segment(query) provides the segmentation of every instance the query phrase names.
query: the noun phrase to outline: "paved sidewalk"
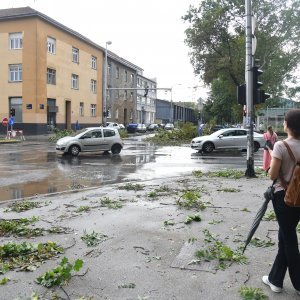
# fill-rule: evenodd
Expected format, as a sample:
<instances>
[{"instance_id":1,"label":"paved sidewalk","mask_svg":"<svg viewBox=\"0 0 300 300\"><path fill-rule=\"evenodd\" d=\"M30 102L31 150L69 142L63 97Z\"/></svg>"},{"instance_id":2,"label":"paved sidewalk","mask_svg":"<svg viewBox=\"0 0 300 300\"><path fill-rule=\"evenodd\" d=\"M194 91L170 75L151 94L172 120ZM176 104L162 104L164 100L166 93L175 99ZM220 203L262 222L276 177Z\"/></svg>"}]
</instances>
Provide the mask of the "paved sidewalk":
<instances>
[{"instance_id":1,"label":"paved sidewalk","mask_svg":"<svg viewBox=\"0 0 300 300\"><path fill-rule=\"evenodd\" d=\"M199 178L191 175L187 176L140 182L141 190L125 190L120 188L137 188L136 182L118 184L96 189L35 198L30 201L40 202L41 206L21 213L4 212L10 202L0 204L0 212L1 218L9 219L39 217L39 221L32 226L49 228L55 225L69 228L68 233L58 234L45 233L42 237L31 238L29 242L45 242L51 240L61 244L66 250L65 254L44 263L32 272L20 272L12 271L0 276L0 280L5 276L12 280L0 287L0 299L28 299L33 291L39 294L41 299L52 299L54 294L59 295L60 299L128 299L183 300L216 299L229 300L242 299L238 291L243 286L259 288L271 299L282 299L289 300L296 299L296 294L287 275L283 293L274 295L261 281L261 276L268 274L276 252L277 234L277 223L273 221L262 221L255 236L265 241L276 242L274 246L262 248L249 245L245 253L249 264L239 264L233 263L224 270L217 270L218 261L196 263L195 251L207 246L207 233L211 234L217 239L234 250L243 243L255 215L263 200L263 194L270 182L267 178L242 179L230 179L204 176ZM72 262L78 258L83 259L84 265L78 276L73 277L63 289L47 289L35 283L35 279L46 271L52 269L59 263L64 255ZM81 239L85 230L89 233L100 232L108 237L96 247L88 247ZM188 209L177 204L184 203L193 204L194 200L206 204L206 208L198 212L194 208ZM202 222L184 223L187 217L199 213ZM18 243L27 239L10 237L0 237L1 244L12 240ZM108 204L116 201L124 207L117 209L105 208L104 199ZM81 207L90 207L88 211L77 212ZM201 195L199 199L195 199L195 195ZM271 203L267 214L272 210Z\"/></svg>"}]
</instances>

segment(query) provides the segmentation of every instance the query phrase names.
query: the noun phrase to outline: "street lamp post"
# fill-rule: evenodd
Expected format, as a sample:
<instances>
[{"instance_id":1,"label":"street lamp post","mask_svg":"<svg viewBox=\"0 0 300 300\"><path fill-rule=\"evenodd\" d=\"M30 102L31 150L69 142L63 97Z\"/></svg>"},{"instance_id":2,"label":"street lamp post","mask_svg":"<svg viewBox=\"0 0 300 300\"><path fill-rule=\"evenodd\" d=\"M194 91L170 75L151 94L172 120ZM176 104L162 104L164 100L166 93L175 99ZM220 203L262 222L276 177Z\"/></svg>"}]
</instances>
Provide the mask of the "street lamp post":
<instances>
[{"instance_id":1,"label":"street lamp post","mask_svg":"<svg viewBox=\"0 0 300 300\"><path fill-rule=\"evenodd\" d=\"M108 65L107 58L107 46L112 44L112 42L111 41L107 41L106 44L105 53L104 70L104 81L103 98L103 112L104 126L106 126L107 116L107 69Z\"/></svg>"}]
</instances>

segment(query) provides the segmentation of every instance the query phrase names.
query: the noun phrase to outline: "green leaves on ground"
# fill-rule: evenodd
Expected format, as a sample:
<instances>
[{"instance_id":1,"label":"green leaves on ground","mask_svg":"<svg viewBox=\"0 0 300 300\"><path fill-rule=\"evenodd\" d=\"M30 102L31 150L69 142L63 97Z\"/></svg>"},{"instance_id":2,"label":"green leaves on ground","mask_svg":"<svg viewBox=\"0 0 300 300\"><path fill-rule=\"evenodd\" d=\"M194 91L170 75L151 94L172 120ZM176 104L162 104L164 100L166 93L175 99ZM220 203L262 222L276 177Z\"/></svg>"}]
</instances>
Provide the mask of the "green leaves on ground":
<instances>
[{"instance_id":1,"label":"green leaves on ground","mask_svg":"<svg viewBox=\"0 0 300 300\"><path fill-rule=\"evenodd\" d=\"M237 263L242 264L247 262L247 258L241 254L239 250L233 250L215 237L207 230L205 230L204 233L206 237L205 241L208 243L207 247L196 251L195 255L198 259L208 261L214 260L218 260L219 263L218 268L223 270L229 266L233 262Z\"/></svg>"},{"instance_id":2,"label":"green leaves on ground","mask_svg":"<svg viewBox=\"0 0 300 300\"><path fill-rule=\"evenodd\" d=\"M83 261L79 259L76 260L74 264L71 264L68 260L65 256L57 267L51 270L46 272L42 275L40 276L36 279L37 283L38 283L48 288L51 287L56 286L60 286L67 282L71 279L72 275L71 271L75 271L77 272L81 269L83 265Z\"/></svg>"},{"instance_id":3,"label":"green leaves on ground","mask_svg":"<svg viewBox=\"0 0 300 300\"><path fill-rule=\"evenodd\" d=\"M189 224L194 221L196 222L200 222L201 220L201 218L199 214L194 214L196 215L189 215L186 219L184 223L187 224Z\"/></svg>"},{"instance_id":4,"label":"green leaves on ground","mask_svg":"<svg viewBox=\"0 0 300 300\"><path fill-rule=\"evenodd\" d=\"M118 201L114 201L112 200L108 197L103 197L100 201L100 203L102 207L106 207L110 209L119 209L123 207L123 204L122 203Z\"/></svg>"},{"instance_id":5,"label":"green leaves on ground","mask_svg":"<svg viewBox=\"0 0 300 300\"><path fill-rule=\"evenodd\" d=\"M260 288L256 288L243 286L239 290L240 296L241 294L242 299L247 300L264 300L268 299L268 296L263 293L263 292Z\"/></svg>"},{"instance_id":6,"label":"green leaves on ground","mask_svg":"<svg viewBox=\"0 0 300 300\"><path fill-rule=\"evenodd\" d=\"M30 219L25 218L10 220L0 220L0 236L6 236L11 235L29 237L34 236L38 236L43 235L44 229L42 228L29 228L28 226L37 221L39 219L35 217L33 217Z\"/></svg>"},{"instance_id":7,"label":"green leaves on ground","mask_svg":"<svg viewBox=\"0 0 300 300\"><path fill-rule=\"evenodd\" d=\"M252 239L250 243L252 243L250 244L256 247L264 247L262 248L270 247L276 244L274 243L276 242L274 242L270 240L269 241L263 240L259 239L261 238L256 237Z\"/></svg>"},{"instance_id":8,"label":"green leaves on ground","mask_svg":"<svg viewBox=\"0 0 300 300\"><path fill-rule=\"evenodd\" d=\"M39 202L35 202L24 200L25 201L21 201L15 202L8 206L8 208L4 211L7 212L13 211L16 212L21 212L33 209L34 208L40 207L40 203Z\"/></svg>"},{"instance_id":9,"label":"green leaves on ground","mask_svg":"<svg viewBox=\"0 0 300 300\"><path fill-rule=\"evenodd\" d=\"M187 209L191 209L193 208L197 210L203 210L206 208L207 204L208 203L205 203L200 200L201 196L200 192L198 191L190 190L186 190L186 192L185 190L178 201L177 199L177 203L178 205Z\"/></svg>"},{"instance_id":10,"label":"green leaves on ground","mask_svg":"<svg viewBox=\"0 0 300 300\"><path fill-rule=\"evenodd\" d=\"M231 169L225 169L221 170L213 172L209 172L208 175L210 177L222 177L227 178L238 179L244 177L245 173L245 172L241 170Z\"/></svg>"},{"instance_id":11,"label":"green leaves on ground","mask_svg":"<svg viewBox=\"0 0 300 300\"><path fill-rule=\"evenodd\" d=\"M268 221L276 221L276 216L274 211L272 210L270 211L269 211L264 215L263 220Z\"/></svg>"},{"instance_id":12,"label":"green leaves on ground","mask_svg":"<svg viewBox=\"0 0 300 300\"><path fill-rule=\"evenodd\" d=\"M144 189L144 185L138 184L128 183L124 185L118 187L119 190L124 190L128 191L132 190L135 191L139 191Z\"/></svg>"},{"instance_id":13,"label":"green leaves on ground","mask_svg":"<svg viewBox=\"0 0 300 300\"><path fill-rule=\"evenodd\" d=\"M46 243L39 243L37 244L26 242L19 244L12 242L7 243L0 246L0 274L5 272L9 270L17 269L24 271L32 271L39 267L41 263L56 256L59 254L64 253L64 249L56 244L57 243L49 241Z\"/></svg>"},{"instance_id":14,"label":"green leaves on ground","mask_svg":"<svg viewBox=\"0 0 300 300\"><path fill-rule=\"evenodd\" d=\"M102 242L107 239L107 235L101 234L103 233L98 233L94 231L93 232L89 234L85 231L84 230L84 234L81 238L86 244L89 247L94 247L101 243Z\"/></svg>"}]
</instances>

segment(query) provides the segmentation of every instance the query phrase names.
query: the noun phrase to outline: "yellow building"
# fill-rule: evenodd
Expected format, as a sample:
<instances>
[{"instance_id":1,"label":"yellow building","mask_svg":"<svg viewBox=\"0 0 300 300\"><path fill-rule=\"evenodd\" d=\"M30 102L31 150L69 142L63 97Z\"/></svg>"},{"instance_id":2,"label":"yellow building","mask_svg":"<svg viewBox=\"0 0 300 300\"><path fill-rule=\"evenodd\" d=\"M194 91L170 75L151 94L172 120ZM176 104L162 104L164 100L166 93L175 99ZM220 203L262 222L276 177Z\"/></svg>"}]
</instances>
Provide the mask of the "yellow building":
<instances>
[{"instance_id":1,"label":"yellow building","mask_svg":"<svg viewBox=\"0 0 300 300\"><path fill-rule=\"evenodd\" d=\"M49 128L55 126L61 129L66 128L74 128L77 121L81 127L99 125L102 121L102 85L103 61L105 49L94 43L90 40L41 13L28 7L0 10L0 55L1 59L0 68L0 120L15 113L13 128L23 130L25 134L37 134L46 133ZM5 132L6 128L1 126L0 132Z\"/></svg>"}]
</instances>

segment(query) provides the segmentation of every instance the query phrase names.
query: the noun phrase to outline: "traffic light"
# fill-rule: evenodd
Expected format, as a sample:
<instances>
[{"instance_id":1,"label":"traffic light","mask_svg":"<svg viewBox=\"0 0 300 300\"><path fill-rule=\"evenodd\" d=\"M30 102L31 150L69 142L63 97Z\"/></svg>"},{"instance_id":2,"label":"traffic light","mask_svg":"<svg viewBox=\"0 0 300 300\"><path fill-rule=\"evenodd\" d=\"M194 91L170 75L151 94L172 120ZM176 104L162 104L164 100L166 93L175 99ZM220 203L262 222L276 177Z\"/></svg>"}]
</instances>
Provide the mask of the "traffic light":
<instances>
[{"instance_id":1,"label":"traffic light","mask_svg":"<svg viewBox=\"0 0 300 300\"><path fill-rule=\"evenodd\" d=\"M145 86L145 90L144 97L147 97L149 89L148 85L146 88Z\"/></svg>"},{"instance_id":2,"label":"traffic light","mask_svg":"<svg viewBox=\"0 0 300 300\"><path fill-rule=\"evenodd\" d=\"M244 84L237 87L237 100L238 104L245 105L246 103L246 84Z\"/></svg>"},{"instance_id":3,"label":"traffic light","mask_svg":"<svg viewBox=\"0 0 300 300\"><path fill-rule=\"evenodd\" d=\"M263 71L258 68L259 67L253 67L253 104L257 104L264 103L270 96L269 94L265 93L265 91L264 90L260 90L260 88L263 84L259 79L259 75L260 77L263 73Z\"/></svg>"},{"instance_id":4,"label":"traffic light","mask_svg":"<svg viewBox=\"0 0 300 300\"><path fill-rule=\"evenodd\" d=\"M103 117L107 117L107 112L105 111L103 111Z\"/></svg>"},{"instance_id":5,"label":"traffic light","mask_svg":"<svg viewBox=\"0 0 300 300\"><path fill-rule=\"evenodd\" d=\"M10 116L15 116L15 108L11 108L10 111Z\"/></svg>"}]
</instances>

